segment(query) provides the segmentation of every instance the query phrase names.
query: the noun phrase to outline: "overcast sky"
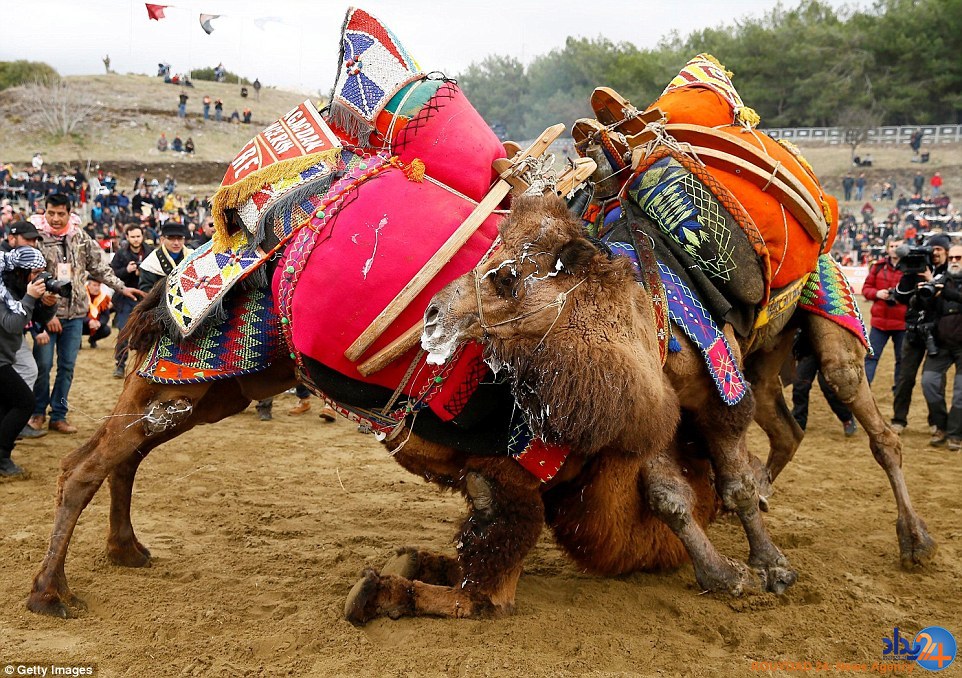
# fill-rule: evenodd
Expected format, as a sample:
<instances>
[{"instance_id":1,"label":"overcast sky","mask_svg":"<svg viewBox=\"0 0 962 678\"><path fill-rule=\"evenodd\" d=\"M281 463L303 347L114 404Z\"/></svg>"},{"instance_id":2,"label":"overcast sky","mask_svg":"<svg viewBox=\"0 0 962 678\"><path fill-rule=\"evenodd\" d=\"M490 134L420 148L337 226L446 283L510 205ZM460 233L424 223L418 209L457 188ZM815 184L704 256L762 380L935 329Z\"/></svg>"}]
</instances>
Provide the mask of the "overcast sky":
<instances>
[{"instance_id":1,"label":"overcast sky","mask_svg":"<svg viewBox=\"0 0 962 678\"><path fill-rule=\"evenodd\" d=\"M397 36L425 71L439 70L451 75L492 53L515 55L527 64L534 57L561 46L568 35L630 42L647 49L675 30L683 36L700 28L725 25L746 16L759 17L778 5L776 0L686 0L682 2L653 2L649 0L491 0L480 2L450 2L443 0L372 0L352 3L328 0L180 0L168 8L162 21L149 21L144 3L127 0L1 0L5 29L0 40L0 60L45 60L63 74L104 73L102 58L109 53L114 71L156 74L157 62L170 62L174 73L223 63L229 70L270 85L328 91L336 74L340 27L347 7L354 3L381 19ZM224 15L213 22L214 32L207 36L197 20L201 12ZM831 5L855 4L859 1L829 0ZM257 27L256 19L276 18ZM782 3L793 8L798 0Z\"/></svg>"}]
</instances>

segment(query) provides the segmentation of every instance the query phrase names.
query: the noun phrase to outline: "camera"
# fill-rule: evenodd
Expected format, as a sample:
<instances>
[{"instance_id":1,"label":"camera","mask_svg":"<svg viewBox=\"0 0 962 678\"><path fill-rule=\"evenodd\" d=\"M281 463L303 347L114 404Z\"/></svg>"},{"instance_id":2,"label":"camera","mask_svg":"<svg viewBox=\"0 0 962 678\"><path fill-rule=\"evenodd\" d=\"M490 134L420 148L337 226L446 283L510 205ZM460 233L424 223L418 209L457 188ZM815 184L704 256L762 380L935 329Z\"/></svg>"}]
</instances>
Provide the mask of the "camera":
<instances>
[{"instance_id":1,"label":"camera","mask_svg":"<svg viewBox=\"0 0 962 678\"><path fill-rule=\"evenodd\" d=\"M915 246L901 245L894 251L899 258L897 268L905 274L913 274L922 273L931 268L933 268L931 260L932 248L924 246Z\"/></svg>"},{"instance_id":2,"label":"camera","mask_svg":"<svg viewBox=\"0 0 962 678\"><path fill-rule=\"evenodd\" d=\"M937 286L944 285L945 279L945 274L942 274L919 286L916 293L919 298L925 300L931 300L939 291Z\"/></svg>"},{"instance_id":3,"label":"camera","mask_svg":"<svg viewBox=\"0 0 962 678\"><path fill-rule=\"evenodd\" d=\"M928 355L936 355L939 350L934 334L935 323L931 322L921 322L908 328L911 333L910 337L914 335L917 341L920 339Z\"/></svg>"},{"instance_id":4,"label":"camera","mask_svg":"<svg viewBox=\"0 0 962 678\"><path fill-rule=\"evenodd\" d=\"M56 294L65 299L70 299L72 295L72 281L62 281L53 277L49 272L44 272L36 279L44 281L46 287L46 291Z\"/></svg>"}]
</instances>

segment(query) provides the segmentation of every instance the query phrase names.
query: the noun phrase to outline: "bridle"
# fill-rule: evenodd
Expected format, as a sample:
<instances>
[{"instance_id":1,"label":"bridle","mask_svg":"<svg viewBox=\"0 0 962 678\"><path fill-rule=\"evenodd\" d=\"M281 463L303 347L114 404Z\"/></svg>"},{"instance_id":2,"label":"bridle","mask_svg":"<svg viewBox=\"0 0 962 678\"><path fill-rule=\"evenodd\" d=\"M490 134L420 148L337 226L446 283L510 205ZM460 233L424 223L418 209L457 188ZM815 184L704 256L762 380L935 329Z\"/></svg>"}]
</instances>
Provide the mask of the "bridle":
<instances>
[{"instance_id":1,"label":"bridle","mask_svg":"<svg viewBox=\"0 0 962 678\"><path fill-rule=\"evenodd\" d=\"M550 308L557 307L557 315L536 348L542 344L560 318L569 295L587 280L586 276L567 290L558 294L554 300L546 303L538 308L506 320L490 324L485 321L480 287L482 277L477 266L473 271L478 312L480 326L485 333L490 329L519 321L535 315Z\"/></svg>"}]
</instances>

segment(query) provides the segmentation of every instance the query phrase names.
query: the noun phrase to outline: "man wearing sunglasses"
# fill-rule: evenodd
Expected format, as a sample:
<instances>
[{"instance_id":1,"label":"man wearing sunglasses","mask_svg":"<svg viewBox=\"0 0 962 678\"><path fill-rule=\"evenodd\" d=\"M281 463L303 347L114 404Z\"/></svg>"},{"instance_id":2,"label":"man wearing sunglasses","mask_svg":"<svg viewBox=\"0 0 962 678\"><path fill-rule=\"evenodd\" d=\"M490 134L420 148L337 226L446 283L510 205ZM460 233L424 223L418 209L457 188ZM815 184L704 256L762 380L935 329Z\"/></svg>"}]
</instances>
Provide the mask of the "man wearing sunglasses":
<instances>
[{"instance_id":1,"label":"man wearing sunglasses","mask_svg":"<svg viewBox=\"0 0 962 678\"><path fill-rule=\"evenodd\" d=\"M934 288L927 302L927 310L933 319L935 340L937 352L926 356L922 374L922 389L937 432L943 432L943 440L939 442L934 434L931 444L936 445L947 443L949 451L962 451L962 245L952 245L948 252L948 262L946 274L934 279L930 283ZM945 393L947 372L954 364L955 370L951 410L947 409Z\"/></svg>"},{"instance_id":2,"label":"man wearing sunglasses","mask_svg":"<svg viewBox=\"0 0 962 678\"><path fill-rule=\"evenodd\" d=\"M940 233L926 238L925 247L929 253L924 272L905 272L896 286L894 296L897 301L908 306L905 317L907 331L902 346L899 375L894 387L892 428L899 433L907 426L911 400L920 367L927 352L936 352L934 341L934 324L926 311L926 305L919 291L933 280L945 273L947 253L952 241L948 235ZM939 429L931 411L927 415L933 438L929 441L936 445L944 443L946 436L944 429ZM900 255L899 269L911 257Z\"/></svg>"}]
</instances>

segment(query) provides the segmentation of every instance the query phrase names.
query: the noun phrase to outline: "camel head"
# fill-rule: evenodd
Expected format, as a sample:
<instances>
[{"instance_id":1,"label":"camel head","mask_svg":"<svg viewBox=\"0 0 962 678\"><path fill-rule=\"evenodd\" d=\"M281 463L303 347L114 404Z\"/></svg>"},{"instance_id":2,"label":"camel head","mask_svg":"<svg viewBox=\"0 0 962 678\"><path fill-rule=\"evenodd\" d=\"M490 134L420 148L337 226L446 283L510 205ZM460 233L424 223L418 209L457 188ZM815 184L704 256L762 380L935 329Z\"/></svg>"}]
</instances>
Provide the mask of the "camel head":
<instances>
[{"instance_id":1,"label":"camel head","mask_svg":"<svg viewBox=\"0 0 962 678\"><path fill-rule=\"evenodd\" d=\"M585 237L581 225L558 196L552 195L516 198L510 217L501 226L501 247L475 269L442 289L427 306L422 342L431 362L442 363L462 341L480 341L485 347L487 361L495 372L505 369L514 386L515 397L536 433L548 440L568 443L585 452L611 441L599 420L598 398L616 405L639 368L638 355L650 349L650 370L662 381L650 299L636 280L629 260L610 257Z\"/></svg>"}]
</instances>

